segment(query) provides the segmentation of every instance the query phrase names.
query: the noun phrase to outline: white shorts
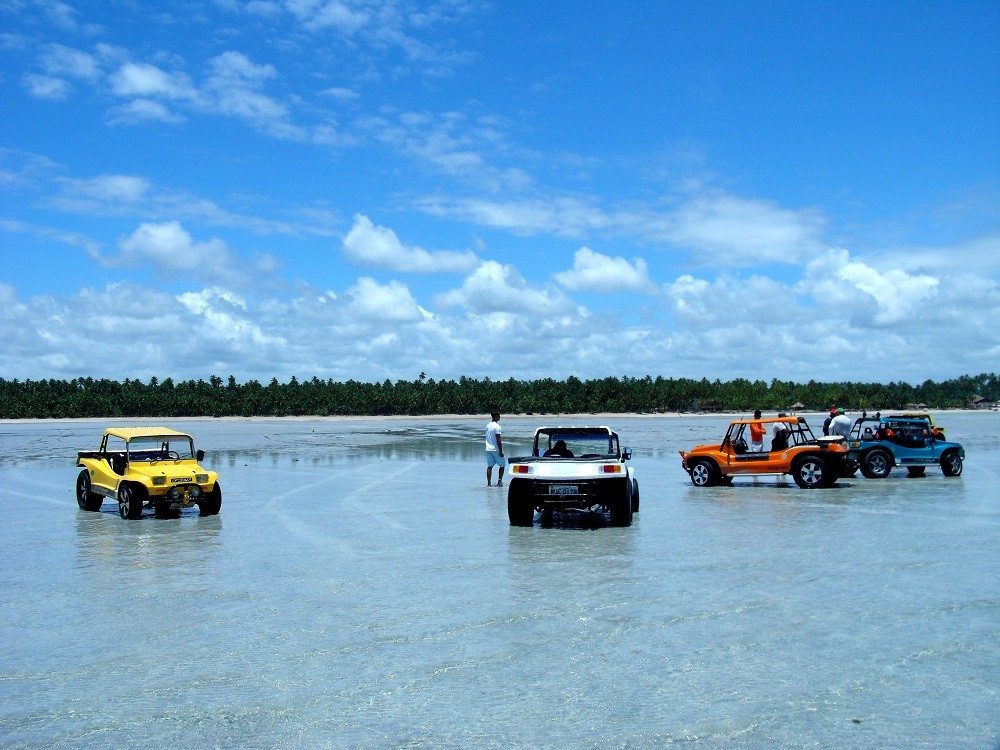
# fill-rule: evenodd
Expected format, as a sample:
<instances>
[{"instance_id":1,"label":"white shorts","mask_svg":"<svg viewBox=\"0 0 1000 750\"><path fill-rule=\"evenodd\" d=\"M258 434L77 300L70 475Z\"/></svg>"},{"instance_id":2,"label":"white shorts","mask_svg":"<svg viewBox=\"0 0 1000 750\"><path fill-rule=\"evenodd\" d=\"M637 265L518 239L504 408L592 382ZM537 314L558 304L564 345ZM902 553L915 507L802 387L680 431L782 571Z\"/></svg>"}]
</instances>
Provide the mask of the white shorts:
<instances>
[{"instance_id":1,"label":"white shorts","mask_svg":"<svg viewBox=\"0 0 1000 750\"><path fill-rule=\"evenodd\" d=\"M497 466L504 467L506 466L506 461L504 457L499 454L499 451L488 450L485 451L487 467Z\"/></svg>"}]
</instances>

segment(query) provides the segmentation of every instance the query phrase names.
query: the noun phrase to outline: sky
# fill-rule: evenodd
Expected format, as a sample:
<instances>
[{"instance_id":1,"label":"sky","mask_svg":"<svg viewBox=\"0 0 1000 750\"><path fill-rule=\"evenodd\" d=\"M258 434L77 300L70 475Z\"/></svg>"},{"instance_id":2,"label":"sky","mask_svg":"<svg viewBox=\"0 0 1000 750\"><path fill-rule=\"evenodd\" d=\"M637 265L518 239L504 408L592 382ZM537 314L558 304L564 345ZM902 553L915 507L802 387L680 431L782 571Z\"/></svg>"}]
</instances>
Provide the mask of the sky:
<instances>
[{"instance_id":1,"label":"sky","mask_svg":"<svg viewBox=\"0 0 1000 750\"><path fill-rule=\"evenodd\" d=\"M361 380L655 377L840 382L922 382L1000 371L1000 2L760 2L385 0L192 0L183 2L0 0L0 378L113 379Z\"/></svg>"}]
</instances>

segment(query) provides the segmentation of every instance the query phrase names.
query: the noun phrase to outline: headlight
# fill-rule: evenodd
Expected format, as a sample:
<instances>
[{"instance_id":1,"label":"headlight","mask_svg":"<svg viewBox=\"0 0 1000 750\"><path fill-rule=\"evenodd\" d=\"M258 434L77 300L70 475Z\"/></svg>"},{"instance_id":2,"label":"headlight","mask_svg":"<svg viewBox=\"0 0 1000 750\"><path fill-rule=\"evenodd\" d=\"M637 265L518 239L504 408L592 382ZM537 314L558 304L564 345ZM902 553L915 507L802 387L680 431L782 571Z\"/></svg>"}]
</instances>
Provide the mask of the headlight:
<instances>
[{"instance_id":1,"label":"headlight","mask_svg":"<svg viewBox=\"0 0 1000 750\"><path fill-rule=\"evenodd\" d=\"M203 484L208 482L208 474L196 474L196 483Z\"/></svg>"},{"instance_id":2,"label":"headlight","mask_svg":"<svg viewBox=\"0 0 1000 750\"><path fill-rule=\"evenodd\" d=\"M166 476L157 476L152 478L152 484L155 486L163 486L166 482Z\"/></svg>"}]
</instances>

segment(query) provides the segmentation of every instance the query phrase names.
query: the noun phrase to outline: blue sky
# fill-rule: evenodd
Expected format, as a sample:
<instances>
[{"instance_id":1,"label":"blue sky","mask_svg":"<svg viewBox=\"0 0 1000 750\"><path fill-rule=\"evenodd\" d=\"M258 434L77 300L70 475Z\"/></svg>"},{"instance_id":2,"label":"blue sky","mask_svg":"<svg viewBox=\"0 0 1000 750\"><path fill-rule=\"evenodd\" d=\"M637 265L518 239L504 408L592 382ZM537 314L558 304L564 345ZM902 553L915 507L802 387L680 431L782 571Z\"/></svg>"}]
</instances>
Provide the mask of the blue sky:
<instances>
[{"instance_id":1,"label":"blue sky","mask_svg":"<svg viewBox=\"0 0 1000 750\"><path fill-rule=\"evenodd\" d=\"M998 371L1000 343L1000 6L997 2L768 3L728 2L543 3L278 0L157 3L0 2L0 378L127 378L350 379L598 377L609 375L807 380L921 381Z\"/></svg>"}]
</instances>

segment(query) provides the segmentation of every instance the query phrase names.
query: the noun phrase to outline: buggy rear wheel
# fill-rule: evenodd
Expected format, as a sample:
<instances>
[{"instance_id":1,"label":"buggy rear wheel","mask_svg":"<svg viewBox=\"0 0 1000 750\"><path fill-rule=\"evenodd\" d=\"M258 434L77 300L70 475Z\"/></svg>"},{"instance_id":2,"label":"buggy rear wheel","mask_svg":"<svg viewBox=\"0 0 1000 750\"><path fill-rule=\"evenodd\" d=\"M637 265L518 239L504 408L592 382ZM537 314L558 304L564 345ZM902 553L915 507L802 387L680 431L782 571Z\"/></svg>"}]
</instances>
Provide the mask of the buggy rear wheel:
<instances>
[{"instance_id":1,"label":"buggy rear wheel","mask_svg":"<svg viewBox=\"0 0 1000 750\"><path fill-rule=\"evenodd\" d=\"M508 515L511 526L533 526L534 518L534 508L520 481L512 480L508 487Z\"/></svg>"},{"instance_id":2,"label":"buggy rear wheel","mask_svg":"<svg viewBox=\"0 0 1000 750\"><path fill-rule=\"evenodd\" d=\"M76 496L79 508L86 511L99 511L103 503L103 497L99 494L92 492L92 484L88 469L83 469L78 476L76 487Z\"/></svg>"},{"instance_id":3,"label":"buggy rear wheel","mask_svg":"<svg viewBox=\"0 0 1000 750\"><path fill-rule=\"evenodd\" d=\"M834 473L830 471L826 461L817 456L808 456L794 463L792 470L793 479L800 488L811 489L831 486L836 480Z\"/></svg>"},{"instance_id":4,"label":"buggy rear wheel","mask_svg":"<svg viewBox=\"0 0 1000 750\"><path fill-rule=\"evenodd\" d=\"M612 526L617 526L622 527L631 525L633 512L633 500L632 485L631 481L627 480L623 484L623 488L608 500L610 515L610 522Z\"/></svg>"}]
</instances>

